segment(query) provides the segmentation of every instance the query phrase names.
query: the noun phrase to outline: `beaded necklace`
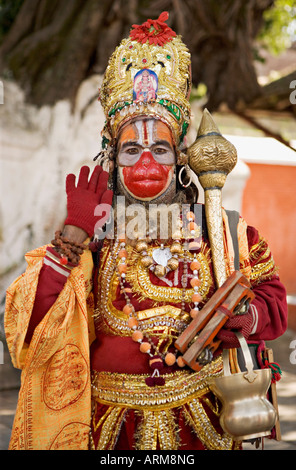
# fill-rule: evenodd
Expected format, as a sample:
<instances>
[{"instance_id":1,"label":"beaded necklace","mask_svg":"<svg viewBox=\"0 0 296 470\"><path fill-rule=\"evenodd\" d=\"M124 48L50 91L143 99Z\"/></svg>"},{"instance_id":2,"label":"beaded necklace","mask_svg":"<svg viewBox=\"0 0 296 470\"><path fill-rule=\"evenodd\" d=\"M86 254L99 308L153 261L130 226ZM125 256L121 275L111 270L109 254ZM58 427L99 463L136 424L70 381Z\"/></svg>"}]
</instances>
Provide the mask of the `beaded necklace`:
<instances>
[{"instance_id":1,"label":"beaded necklace","mask_svg":"<svg viewBox=\"0 0 296 470\"><path fill-rule=\"evenodd\" d=\"M149 365L153 372L151 376L145 379L147 386L164 385L165 381L160 372L165 364L172 367L176 362L179 367L184 367L185 363L181 355L171 352L161 353L159 349L147 332L142 329L135 310L126 291L125 283L125 279L128 267L126 262L128 257L125 238L118 239L120 245L117 251L120 261L117 267L117 274L121 290L125 298L126 304L123 308L123 313L128 316L127 326L130 330L132 340L140 344L140 352L149 356ZM149 242L149 236L145 239L139 240L136 245L136 250L140 253L142 257L141 261L144 266L154 272L155 275L161 278L171 270L176 270L179 264L178 256L181 252L182 248L179 240L175 240L172 244L170 250L170 256L167 249L162 245L154 250L156 263L160 260L163 264L154 264L153 256L148 256L147 250ZM191 300L194 306L190 311L190 317L195 318L199 311L198 305L202 298L198 291L200 283L198 272L200 268L200 264L195 255L189 267L193 273L193 278L189 281L194 290ZM182 288L182 297L181 308L184 318L188 319L189 315L185 310L185 294L187 286L188 272L188 264L190 243L185 241L183 247L184 256L183 259L183 272L181 280ZM194 221L194 213L190 212L186 215L188 222L188 227L193 236L197 227ZM162 256L161 250L167 250ZM166 263L165 258L169 258Z\"/></svg>"}]
</instances>

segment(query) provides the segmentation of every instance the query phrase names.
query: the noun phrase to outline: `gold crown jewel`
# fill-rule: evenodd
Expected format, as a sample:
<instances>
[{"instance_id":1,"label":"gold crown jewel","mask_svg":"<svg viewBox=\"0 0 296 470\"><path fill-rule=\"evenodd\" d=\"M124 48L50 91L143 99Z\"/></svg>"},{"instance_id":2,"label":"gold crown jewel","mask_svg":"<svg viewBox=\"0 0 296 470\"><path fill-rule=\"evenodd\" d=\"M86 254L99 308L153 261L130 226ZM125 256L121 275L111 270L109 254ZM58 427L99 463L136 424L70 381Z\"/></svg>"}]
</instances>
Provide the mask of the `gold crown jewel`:
<instances>
[{"instance_id":1,"label":"gold crown jewel","mask_svg":"<svg viewBox=\"0 0 296 470\"><path fill-rule=\"evenodd\" d=\"M168 12L163 12L157 20L148 20L141 25L133 25L129 38L125 38L115 50L111 56L105 73L100 93L100 99L106 118L106 123L103 133L103 142L114 142L122 125L129 120L141 116L150 116L161 120L170 127L176 146L181 145L190 122L190 110L189 97L191 85L191 78L190 67L191 59L189 51L181 39L165 22L168 18Z\"/></svg>"}]
</instances>

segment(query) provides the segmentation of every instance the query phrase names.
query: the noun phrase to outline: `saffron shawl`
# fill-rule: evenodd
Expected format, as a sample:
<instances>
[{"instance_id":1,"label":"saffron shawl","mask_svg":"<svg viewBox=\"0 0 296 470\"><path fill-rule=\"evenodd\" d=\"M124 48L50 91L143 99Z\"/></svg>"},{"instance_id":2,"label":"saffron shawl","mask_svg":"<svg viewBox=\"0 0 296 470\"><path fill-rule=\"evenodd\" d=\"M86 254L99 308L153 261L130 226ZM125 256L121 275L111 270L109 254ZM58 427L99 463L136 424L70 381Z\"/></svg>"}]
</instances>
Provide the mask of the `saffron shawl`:
<instances>
[{"instance_id":1,"label":"saffron shawl","mask_svg":"<svg viewBox=\"0 0 296 470\"><path fill-rule=\"evenodd\" d=\"M88 450L88 445L91 408L90 369L89 365L90 343L93 338L92 323L88 317L87 299L90 293L92 285L91 281L93 266L91 252L83 253L81 265L74 268L57 300L35 330L29 347L24 341L34 302L39 276L46 250L46 246L26 254L27 270L7 290L5 325L7 341L13 364L16 368L22 369L21 384L9 449L14 450Z\"/></svg>"}]
</instances>

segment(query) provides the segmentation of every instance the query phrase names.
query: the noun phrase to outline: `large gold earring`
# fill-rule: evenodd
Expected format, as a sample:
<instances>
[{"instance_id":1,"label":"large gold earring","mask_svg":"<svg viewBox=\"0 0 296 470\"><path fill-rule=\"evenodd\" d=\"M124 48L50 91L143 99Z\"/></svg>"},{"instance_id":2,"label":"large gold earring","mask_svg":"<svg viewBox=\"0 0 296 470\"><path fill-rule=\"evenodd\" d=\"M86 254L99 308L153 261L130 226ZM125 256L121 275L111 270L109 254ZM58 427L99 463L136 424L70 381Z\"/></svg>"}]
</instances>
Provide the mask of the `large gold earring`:
<instances>
[{"instance_id":1,"label":"large gold earring","mask_svg":"<svg viewBox=\"0 0 296 470\"><path fill-rule=\"evenodd\" d=\"M179 180L180 183L183 188L185 188L189 187L192 182L192 178L189 166L186 163L181 169L178 176ZM183 183L182 178L182 174L185 169L187 176L189 175L189 182L186 184Z\"/></svg>"}]
</instances>

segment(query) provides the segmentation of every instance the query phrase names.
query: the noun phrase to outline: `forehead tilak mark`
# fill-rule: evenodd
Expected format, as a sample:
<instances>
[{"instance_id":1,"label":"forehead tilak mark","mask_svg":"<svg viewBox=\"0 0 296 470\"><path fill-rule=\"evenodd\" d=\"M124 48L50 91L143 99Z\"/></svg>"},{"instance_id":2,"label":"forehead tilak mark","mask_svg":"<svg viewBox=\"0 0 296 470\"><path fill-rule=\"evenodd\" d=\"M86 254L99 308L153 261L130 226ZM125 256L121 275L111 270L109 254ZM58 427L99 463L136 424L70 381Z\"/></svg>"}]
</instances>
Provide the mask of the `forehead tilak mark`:
<instances>
[{"instance_id":1,"label":"forehead tilak mark","mask_svg":"<svg viewBox=\"0 0 296 470\"><path fill-rule=\"evenodd\" d=\"M146 147L144 146L149 146L155 143L153 129L154 122L151 118L151 120L145 120L137 121L133 124L136 126L138 133L138 141L141 146Z\"/></svg>"}]
</instances>

